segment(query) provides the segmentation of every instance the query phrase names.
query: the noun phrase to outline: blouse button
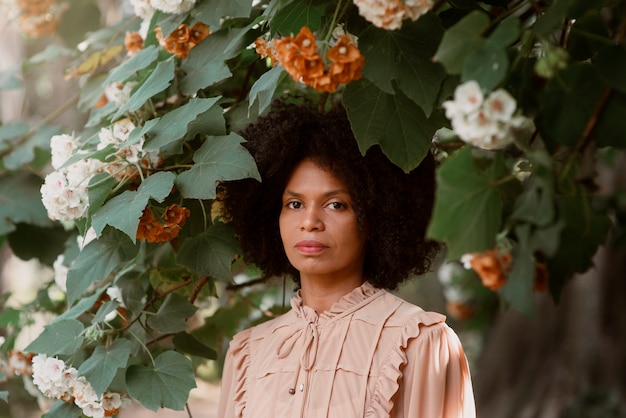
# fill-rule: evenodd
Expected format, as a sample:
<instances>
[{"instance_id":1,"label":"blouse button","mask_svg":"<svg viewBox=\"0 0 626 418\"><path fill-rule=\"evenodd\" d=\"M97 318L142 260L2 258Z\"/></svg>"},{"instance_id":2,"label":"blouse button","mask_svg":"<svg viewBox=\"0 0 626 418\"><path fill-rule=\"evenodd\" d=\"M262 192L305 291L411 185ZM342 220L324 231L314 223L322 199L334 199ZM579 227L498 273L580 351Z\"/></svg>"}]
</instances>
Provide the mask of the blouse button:
<instances>
[{"instance_id":1,"label":"blouse button","mask_svg":"<svg viewBox=\"0 0 626 418\"><path fill-rule=\"evenodd\" d=\"M303 392L304 390L304 384L301 384L299 387L300 392Z\"/></svg>"}]
</instances>

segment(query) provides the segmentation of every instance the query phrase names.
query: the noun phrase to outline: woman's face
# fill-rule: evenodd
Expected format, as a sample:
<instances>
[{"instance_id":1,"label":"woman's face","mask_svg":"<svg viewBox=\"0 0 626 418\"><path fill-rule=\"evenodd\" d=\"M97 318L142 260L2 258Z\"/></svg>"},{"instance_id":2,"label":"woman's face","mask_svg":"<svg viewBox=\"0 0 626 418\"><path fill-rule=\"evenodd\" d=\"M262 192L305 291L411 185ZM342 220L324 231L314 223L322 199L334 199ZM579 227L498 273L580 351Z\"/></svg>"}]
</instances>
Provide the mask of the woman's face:
<instances>
[{"instance_id":1,"label":"woman's face","mask_svg":"<svg viewBox=\"0 0 626 418\"><path fill-rule=\"evenodd\" d=\"M359 278L362 282L363 265L366 242L365 234L359 230L350 194L344 183L336 178L332 173L316 164L312 160L304 159L295 169L285 188L282 198L282 208L279 219L280 232L286 254L290 262L300 273L302 279L321 277L327 279L342 280Z\"/></svg>"}]
</instances>

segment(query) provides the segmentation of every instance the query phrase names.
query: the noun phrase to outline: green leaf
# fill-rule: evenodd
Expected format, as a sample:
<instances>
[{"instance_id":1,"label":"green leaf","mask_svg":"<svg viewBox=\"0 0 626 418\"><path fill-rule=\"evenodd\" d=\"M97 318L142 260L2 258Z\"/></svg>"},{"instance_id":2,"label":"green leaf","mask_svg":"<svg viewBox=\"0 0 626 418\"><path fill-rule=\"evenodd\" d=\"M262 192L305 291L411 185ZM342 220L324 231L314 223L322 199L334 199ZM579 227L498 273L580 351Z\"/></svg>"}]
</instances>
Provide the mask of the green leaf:
<instances>
[{"instance_id":1,"label":"green leaf","mask_svg":"<svg viewBox=\"0 0 626 418\"><path fill-rule=\"evenodd\" d=\"M103 287L96 290L93 295L83 298L75 305L59 316L55 319L54 323L67 319L75 319L81 316L85 312L93 307L96 302L100 297L100 295L104 292L105 288Z\"/></svg>"},{"instance_id":2,"label":"green leaf","mask_svg":"<svg viewBox=\"0 0 626 418\"><path fill-rule=\"evenodd\" d=\"M168 88L174 77L175 63L173 56L165 61L159 62L156 67L136 91L134 91L129 100L123 105L118 110L112 118L117 119L126 112L133 112L137 110L147 102L151 98L157 94Z\"/></svg>"},{"instance_id":3,"label":"green leaf","mask_svg":"<svg viewBox=\"0 0 626 418\"><path fill-rule=\"evenodd\" d=\"M417 167L429 151L434 133L447 122L440 112L433 113L432 118L427 118L421 108L397 90L395 94L387 94L365 79L348 84L343 96L343 103L347 111L351 126L358 143L360 151L364 154L371 146L379 144L383 152L392 162L408 172Z\"/></svg>"},{"instance_id":4,"label":"green leaf","mask_svg":"<svg viewBox=\"0 0 626 418\"><path fill-rule=\"evenodd\" d=\"M175 333L183 331L188 327L186 320L190 317L197 311L197 307L192 304L184 297L176 293L171 293L165 300L155 315L151 316L147 321L149 326L161 333Z\"/></svg>"},{"instance_id":5,"label":"green leaf","mask_svg":"<svg viewBox=\"0 0 626 418\"><path fill-rule=\"evenodd\" d=\"M213 33L190 51L189 56L181 63L181 69L185 72L185 76L181 79L180 86L183 94L192 95L197 91L210 86L231 76L232 74L224 61L233 58L239 54L241 50L244 36L247 32L248 28L242 29L223 29Z\"/></svg>"},{"instance_id":6,"label":"green leaf","mask_svg":"<svg viewBox=\"0 0 626 418\"><path fill-rule=\"evenodd\" d=\"M287 36L296 35L304 25L314 32L320 27L322 17L324 16L325 11L328 6L328 2L317 0L296 0L280 8L270 21L270 26L272 33L278 32L283 36Z\"/></svg>"},{"instance_id":7,"label":"green leaf","mask_svg":"<svg viewBox=\"0 0 626 418\"><path fill-rule=\"evenodd\" d=\"M519 37L521 33L521 24L519 19L515 18L508 18L499 24L487 39L486 43L495 47L505 48L515 42Z\"/></svg>"},{"instance_id":8,"label":"green leaf","mask_svg":"<svg viewBox=\"0 0 626 418\"><path fill-rule=\"evenodd\" d=\"M614 147L622 149L626 149L626 135L623 134L626 132L626 118L623 116L626 115L626 94L619 91L613 91L606 103L605 107L599 118L595 131L597 139L597 145L600 147Z\"/></svg>"},{"instance_id":9,"label":"green leaf","mask_svg":"<svg viewBox=\"0 0 626 418\"><path fill-rule=\"evenodd\" d=\"M250 16L253 0L211 0L197 3L192 12L195 18L205 23L211 27L211 29L219 27L221 22L220 23L222 17L246 17Z\"/></svg>"},{"instance_id":10,"label":"green leaf","mask_svg":"<svg viewBox=\"0 0 626 418\"><path fill-rule=\"evenodd\" d=\"M595 68L589 64L573 65L560 72L558 77L552 78L540 96L541 110L537 118L536 123L542 137L553 148L560 144L573 146L580 140L588 122L592 116L600 99L605 86L601 80Z\"/></svg>"},{"instance_id":11,"label":"green leaf","mask_svg":"<svg viewBox=\"0 0 626 418\"><path fill-rule=\"evenodd\" d=\"M434 60L442 63L450 74L461 74L463 67L463 63L467 54L485 42L482 35L489 25L489 18L483 11L473 11L466 16L446 31L435 55Z\"/></svg>"},{"instance_id":12,"label":"green leaf","mask_svg":"<svg viewBox=\"0 0 626 418\"><path fill-rule=\"evenodd\" d=\"M554 2L551 6L547 8L545 13L540 16L533 27L534 32L538 35L543 36L547 36L555 27L560 26L567 15L570 8L577 0L559 0Z\"/></svg>"},{"instance_id":13,"label":"green leaf","mask_svg":"<svg viewBox=\"0 0 626 418\"><path fill-rule=\"evenodd\" d=\"M262 75L253 85L250 90L249 97L249 110L256 102L258 105L258 113L261 114L268 109L271 104L278 86L288 75L281 66L276 66Z\"/></svg>"},{"instance_id":14,"label":"green leaf","mask_svg":"<svg viewBox=\"0 0 626 418\"><path fill-rule=\"evenodd\" d=\"M213 349L209 347L199 340L187 333L179 333L173 338L173 342L176 349L185 353L195 356L205 358L211 360L217 360L217 352Z\"/></svg>"},{"instance_id":15,"label":"green leaf","mask_svg":"<svg viewBox=\"0 0 626 418\"><path fill-rule=\"evenodd\" d=\"M3 402L8 403L8 395L9 395L8 391L0 391L0 400L5 401Z\"/></svg>"},{"instance_id":16,"label":"green leaf","mask_svg":"<svg viewBox=\"0 0 626 418\"><path fill-rule=\"evenodd\" d=\"M144 180L136 191L132 191L128 190L110 200L100 209L94 213L92 220L92 225L98 236L107 225L112 226L125 233L134 243L136 239L137 228L139 224L139 220L150 199L154 199L158 202L162 202L171 192L175 177L175 173L163 171L155 173Z\"/></svg>"},{"instance_id":17,"label":"green leaf","mask_svg":"<svg viewBox=\"0 0 626 418\"><path fill-rule=\"evenodd\" d=\"M32 162L35 158L35 149L38 148L47 152L49 152L50 146L50 138L55 135L61 133L61 128L45 125L40 127L26 139L26 141L18 146L12 151L3 157L3 162L6 168L10 170L16 170Z\"/></svg>"},{"instance_id":18,"label":"green leaf","mask_svg":"<svg viewBox=\"0 0 626 418\"><path fill-rule=\"evenodd\" d=\"M540 227L544 227L554 222L555 218L554 190L553 181L552 162L551 158L546 151L538 151L527 154L533 165L533 173L524 183L524 190L515 201L514 208L511 219L529 223Z\"/></svg>"},{"instance_id":19,"label":"green leaf","mask_svg":"<svg viewBox=\"0 0 626 418\"><path fill-rule=\"evenodd\" d=\"M123 368L127 365L133 344L128 339L120 338L107 347L102 345L98 345L92 354L78 369L79 375L85 376L96 392L100 397L106 391L115 376L118 369Z\"/></svg>"},{"instance_id":20,"label":"green leaf","mask_svg":"<svg viewBox=\"0 0 626 418\"><path fill-rule=\"evenodd\" d=\"M226 136L209 136L195 153L193 158L195 165L189 170L180 174L177 179L177 185L181 193L185 198L204 199L211 199L215 197L216 182L224 180L234 180L251 177L260 180L260 176L253 159L246 149L242 146L243 138L232 132Z\"/></svg>"},{"instance_id":21,"label":"green leaf","mask_svg":"<svg viewBox=\"0 0 626 418\"><path fill-rule=\"evenodd\" d=\"M191 363L185 356L173 351L166 351L158 356L154 362L154 367L147 367L139 365L129 366L126 375L126 382L129 394L146 408L155 411L162 407L178 410L183 410L191 389L196 387L194 374Z\"/></svg>"},{"instance_id":22,"label":"green leaf","mask_svg":"<svg viewBox=\"0 0 626 418\"><path fill-rule=\"evenodd\" d=\"M443 29L437 17L430 13L421 17L415 22L406 22L400 30L390 31L376 28L372 25L365 30L359 39L359 47L365 57L365 65L363 72L365 77L386 93L393 94L395 81L397 89L421 107L426 115L430 115L445 76L442 66L432 61L432 57L443 33Z\"/></svg>"},{"instance_id":23,"label":"green leaf","mask_svg":"<svg viewBox=\"0 0 626 418\"><path fill-rule=\"evenodd\" d=\"M7 328L10 326L15 326L19 324L21 310L9 307L3 306L3 310L0 313L0 328Z\"/></svg>"},{"instance_id":24,"label":"green leaf","mask_svg":"<svg viewBox=\"0 0 626 418\"><path fill-rule=\"evenodd\" d=\"M220 99L220 97L214 97L210 98L194 98L184 105L174 109L161 117L157 121L147 132L148 135L153 134L146 142L144 146L145 150L157 150L174 142L177 142L184 137L187 132L188 125L193 121L201 114L207 111L215 105Z\"/></svg>"},{"instance_id":25,"label":"green leaf","mask_svg":"<svg viewBox=\"0 0 626 418\"><path fill-rule=\"evenodd\" d=\"M68 272L67 285L67 294L68 306L72 305L92 283L105 280L111 272L120 267L121 264L134 258L138 251L138 247L130 240L126 234L115 229L109 229L96 240L89 243L78 255Z\"/></svg>"},{"instance_id":26,"label":"green leaf","mask_svg":"<svg viewBox=\"0 0 626 418\"><path fill-rule=\"evenodd\" d=\"M435 202L432 219L427 231L429 237L447 243L447 259L458 259L464 254L472 252L478 252L494 248L496 236L501 225L503 204L494 183L505 171L500 157L495 157L490 166L484 169L479 168L473 159L470 146L466 146L454 154L439 167L437 174L437 184Z\"/></svg>"},{"instance_id":27,"label":"green leaf","mask_svg":"<svg viewBox=\"0 0 626 418\"><path fill-rule=\"evenodd\" d=\"M99 173L91 178L88 188L89 210L89 214L93 215L93 213L100 209L113 190L117 183L114 177L107 173Z\"/></svg>"},{"instance_id":28,"label":"green leaf","mask_svg":"<svg viewBox=\"0 0 626 418\"><path fill-rule=\"evenodd\" d=\"M139 71L147 68L158 58L159 50L156 46L150 45L139 51L129 59L113 69L102 84L105 86L114 82L122 82L133 76Z\"/></svg>"},{"instance_id":29,"label":"green leaf","mask_svg":"<svg viewBox=\"0 0 626 418\"><path fill-rule=\"evenodd\" d=\"M50 227L53 225L52 221L48 218L47 213L41 201L40 189L43 181L37 176L21 170L21 172L11 173L0 175L0 236L15 230L15 224L23 222L43 227Z\"/></svg>"},{"instance_id":30,"label":"green leaf","mask_svg":"<svg viewBox=\"0 0 626 418\"><path fill-rule=\"evenodd\" d=\"M84 340L82 334L84 327L82 323L75 319L66 319L61 321L58 321L46 326L39 336L27 346L25 350L50 356L59 355L72 355L80 348Z\"/></svg>"},{"instance_id":31,"label":"green leaf","mask_svg":"<svg viewBox=\"0 0 626 418\"><path fill-rule=\"evenodd\" d=\"M72 233L64 228L59 224L55 224L48 227L41 227L26 223L21 223L16 225L16 229L8 235L8 242L14 255L24 260L29 260L35 258L44 264L51 266L54 262L67 239Z\"/></svg>"},{"instance_id":32,"label":"green leaf","mask_svg":"<svg viewBox=\"0 0 626 418\"><path fill-rule=\"evenodd\" d=\"M228 280L232 279L231 268L231 264L236 254L242 253L231 226L217 222L204 232L186 240L179 247L177 259L178 264L187 268L201 276L208 275L217 279Z\"/></svg>"},{"instance_id":33,"label":"green leaf","mask_svg":"<svg viewBox=\"0 0 626 418\"><path fill-rule=\"evenodd\" d=\"M42 415L42 418L81 418L83 415L81 409L77 407L74 403L69 403L58 400L52 407L49 411Z\"/></svg>"},{"instance_id":34,"label":"green leaf","mask_svg":"<svg viewBox=\"0 0 626 418\"><path fill-rule=\"evenodd\" d=\"M509 59L505 49L488 43L485 43L468 53L463 64L462 79L463 83L474 79L484 90L492 90L503 82L507 75L509 67Z\"/></svg>"}]
</instances>

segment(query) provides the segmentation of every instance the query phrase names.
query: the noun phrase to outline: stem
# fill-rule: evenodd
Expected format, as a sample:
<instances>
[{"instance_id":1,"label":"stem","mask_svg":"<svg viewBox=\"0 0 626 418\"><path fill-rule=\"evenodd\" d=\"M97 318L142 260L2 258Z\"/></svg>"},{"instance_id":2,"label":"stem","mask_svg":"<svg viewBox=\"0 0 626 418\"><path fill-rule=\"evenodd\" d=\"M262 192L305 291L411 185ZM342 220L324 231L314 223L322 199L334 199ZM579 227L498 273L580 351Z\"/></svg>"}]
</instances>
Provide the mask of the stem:
<instances>
[{"instance_id":1,"label":"stem","mask_svg":"<svg viewBox=\"0 0 626 418\"><path fill-rule=\"evenodd\" d=\"M203 231L206 231L208 227L207 220L207 215L206 208L205 208L203 200L199 199L198 201L200 205L201 209L203 213L203 220L204 224L203 227Z\"/></svg>"},{"instance_id":2,"label":"stem","mask_svg":"<svg viewBox=\"0 0 626 418\"><path fill-rule=\"evenodd\" d=\"M327 45L330 40L333 31L336 25L337 19L338 21L339 16L345 12L345 7L342 8L342 3L345 3L341 0L339 0L336 7L330 24L328 28L326 36L323 42ZM340 14L340 9L342 9L341 13Z\"/></svg>"},{"instance_id":3,"label":"stem","mask_svg":"<svg viewBox=\"0 0 626 418\"><path fill-rule=\"evenodd\" d=\"M156 366L155 361L151 353L147 347L133 332L129 330L129 334L137 340L140 345L148 355L152 363L152 364L154 368Z\"/></svg>"},{"instance_id":4,"label":"stem","mask_svg":"<svg viewBox=\"0 0 626 418\"><path fill-rule=\"evenodd\" d=\"M185 406L187 413L189 418L193 418L189 405L189 403L186 403Z\"/></svg>"},{"instance_id":5,"label":"stem","mask_svg":"<svg viewBox=\"0 0 626 418\"><path fill-rule=\"evenodd\" d=\"M235 291L248 287L266 282L269 278L270 277L260 277L262 278L255 279L239 284L234 283L227 286L226 289L231 291Z\"/></svg>"},{"instance_id":6,"label":"stem","mask_svg":"<svg viewBox=\"0 0 626 418\"><path fill-rule=\"evenodd\" d=\"M209 282L210 278L210 276L206 275L208 276L203 276L198 283L194 288L190 297L189 298L189 303L193 304L196 300L200 291L201 291L202 287Z\"/></svg>"}]
</instances>

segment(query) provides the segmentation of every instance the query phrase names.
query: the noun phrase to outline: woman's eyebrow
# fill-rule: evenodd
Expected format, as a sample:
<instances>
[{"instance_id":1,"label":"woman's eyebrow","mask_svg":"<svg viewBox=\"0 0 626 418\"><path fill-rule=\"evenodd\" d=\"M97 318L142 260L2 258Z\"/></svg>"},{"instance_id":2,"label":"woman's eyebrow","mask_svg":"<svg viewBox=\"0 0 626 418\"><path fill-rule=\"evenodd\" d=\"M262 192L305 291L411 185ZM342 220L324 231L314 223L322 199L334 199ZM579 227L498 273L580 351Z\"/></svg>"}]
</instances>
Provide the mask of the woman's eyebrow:
<instances>
[{"instance_id":1,"label":"woman's eyebrow","mask_svg":"<svg viewBox=\"0 0 626 418\"><path fill-rule=\"evenodd\" d=\"M342 194L346 194L346 195L350 196L350 194L347 190L343 189L336 189L338 190L334 190L324 193L323 196L326 197L330 197ZM302 193L300 193L290 190L285 190L284 195L287 195L291 197L295 197L300 198L304 196Z\"/></svg>"}]
</instances>

